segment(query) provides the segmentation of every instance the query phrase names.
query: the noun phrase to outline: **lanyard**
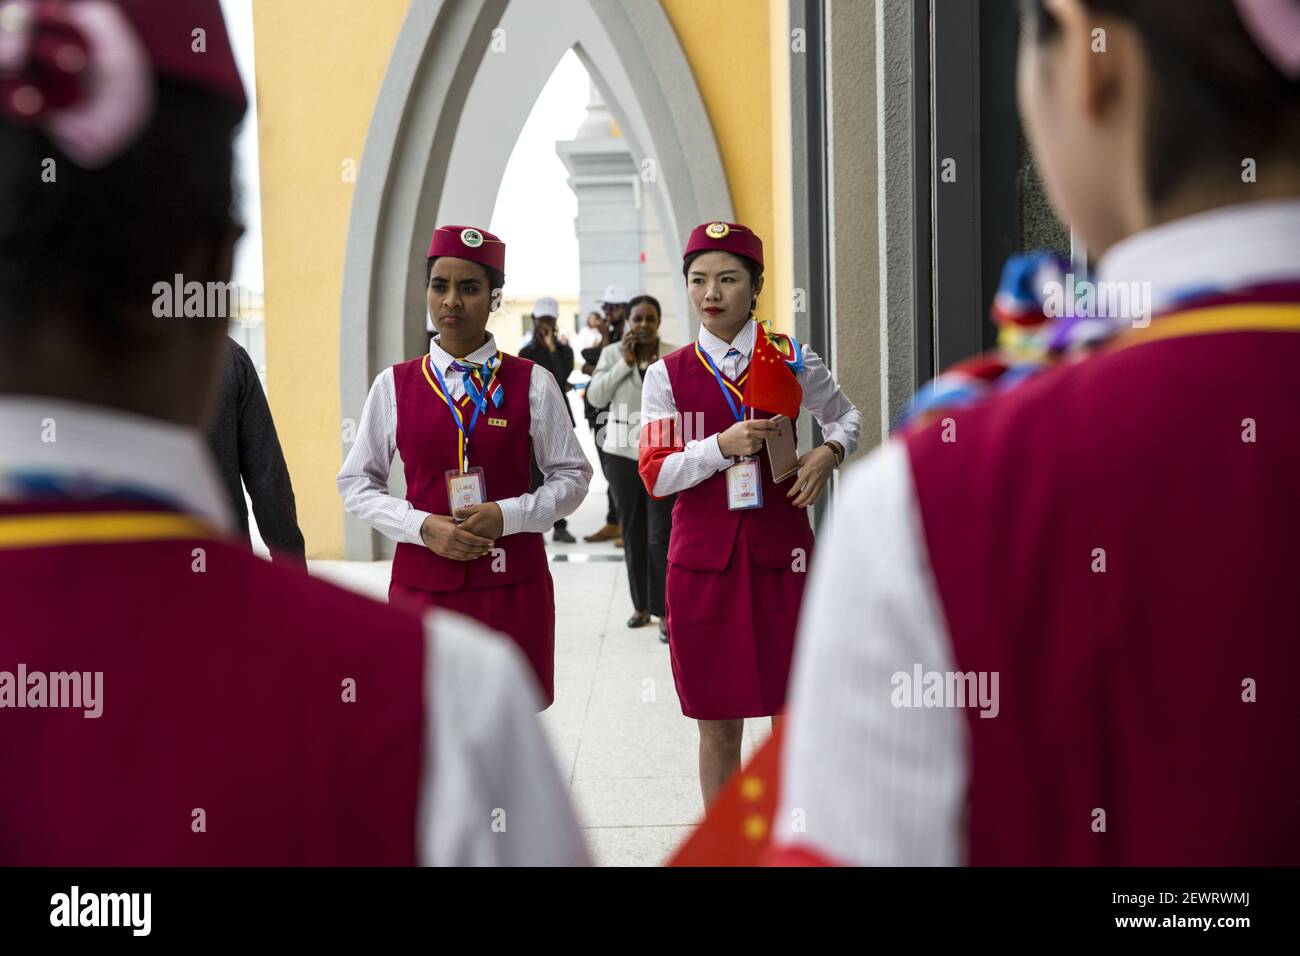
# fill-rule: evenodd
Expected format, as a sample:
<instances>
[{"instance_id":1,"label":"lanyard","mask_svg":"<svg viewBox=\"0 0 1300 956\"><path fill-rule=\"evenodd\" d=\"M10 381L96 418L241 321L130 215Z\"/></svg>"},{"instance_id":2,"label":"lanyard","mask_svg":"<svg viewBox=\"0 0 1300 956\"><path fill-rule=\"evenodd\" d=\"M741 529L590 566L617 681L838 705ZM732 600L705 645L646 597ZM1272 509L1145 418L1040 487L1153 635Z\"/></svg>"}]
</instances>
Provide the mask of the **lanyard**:
<instances>
[{"instance_id":1,"label":"lanyard","mask_svg":"<svg viewBox=\"0 0 1300 956\"><path fill-rule=\"evenodd\" d=\"M450 394L443 377L426 352L424 367L426 379L446 404L458 429L458 467L463 475L468 469L468 448L470 436L486 403L494 368L488 368L483 387L472 399L475 411L467 428L460 407L450 399ZM429 375L430 369L437 380L436 385ZM471 391L467 386L466 390L469 395Z\"/></svg>"},{"instance_id":2,"label":"lanyard","mask_svg":"<svg viewBox=\"0 0 1300 956\"><path fill-rule=\"evenodd\" d=\"M189 515L167 512L136 512L119 511L100 513L81 512L7 515L0 518L0 551L88 544L104 544L162 540L215 539L217 532L201 520Z\"/></svg>"},{"instance_id":3,"label":"lanyard","mask_svg":"<svg viewBox=\"0 0 1300 956\"><path fill-rule=\"evenodd\" d=\"M737 422L743 421L745 417L745 407L742 393L733 385L724 379L719 369L705 350L701 349L698 342L695 347L696 353L712 372ZM741 403L739 408L731 396L733 392Z\"/></svg>"}]
</instances>

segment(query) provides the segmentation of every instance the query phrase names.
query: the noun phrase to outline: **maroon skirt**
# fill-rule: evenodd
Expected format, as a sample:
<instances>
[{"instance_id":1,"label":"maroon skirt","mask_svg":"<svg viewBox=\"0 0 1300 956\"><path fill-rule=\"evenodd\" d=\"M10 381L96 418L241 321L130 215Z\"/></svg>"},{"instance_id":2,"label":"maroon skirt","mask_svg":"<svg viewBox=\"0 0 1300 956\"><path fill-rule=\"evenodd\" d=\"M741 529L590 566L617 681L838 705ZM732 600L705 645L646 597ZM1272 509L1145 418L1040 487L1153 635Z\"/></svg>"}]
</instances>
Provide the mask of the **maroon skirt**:
<instances>
[{"instance_id":1,"label":"maroon skirt","mask_svg":"<svg viewBox=\"0 0 1300 956\"><path fill-rule=\"evenodd\" d=\"M743 521L728 566L721 572L691 570L669 562L666 593L672 669L683 714L694 719L725 720L778 714L784 709L802 595L807 574L788 569L766 570L754 564Z\"/></svg>"},{"instance_id":2,"label":"maroon skirt","mask_svg":"<svg viewBox=\"0 0 1300 956\"><path fill-rule=\"evenodd\" d=\"M390 582L389 602L417 609L436 607L460 613L512 639L523 651L536 678L543 700L543 711L554 701L554 662L555 612L553 582L549 570L545 569L543 573L530 578L488 588L464 588L435 592Z\"/></svg>"}]
</instances>

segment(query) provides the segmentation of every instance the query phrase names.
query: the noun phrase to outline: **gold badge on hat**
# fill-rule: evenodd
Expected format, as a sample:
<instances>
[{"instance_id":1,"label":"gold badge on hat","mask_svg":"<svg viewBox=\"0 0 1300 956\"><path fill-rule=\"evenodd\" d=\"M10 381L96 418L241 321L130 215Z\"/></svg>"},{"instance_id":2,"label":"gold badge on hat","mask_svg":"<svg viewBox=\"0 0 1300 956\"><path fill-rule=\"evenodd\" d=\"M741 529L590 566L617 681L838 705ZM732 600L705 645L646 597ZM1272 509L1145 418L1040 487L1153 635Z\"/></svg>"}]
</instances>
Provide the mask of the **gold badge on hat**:
<instances>
[{"instance_id":1,"label":"gold badge on hat","mask_svg":"<svg viewBox=\"0 0 1300 956\"><path fill-rule=\"evenodd\" d=\"M462 243L469 248L478 248L483 244L484 240L483 236L478 230L471 228L467 228L461 231L460 238Z\"/></svg>"},{"instance_id":2,"label":"gold badge on hat","mask_svg":"<svg viewBox=\"0 0 1300 956\"><path fill-rule=\"evenodd\" d=\"M731 230L729 225L724 222L715 222L707 226L705 232L708 237L712 239L719 240L728 236Z\"/></svg>"}]
</instances>

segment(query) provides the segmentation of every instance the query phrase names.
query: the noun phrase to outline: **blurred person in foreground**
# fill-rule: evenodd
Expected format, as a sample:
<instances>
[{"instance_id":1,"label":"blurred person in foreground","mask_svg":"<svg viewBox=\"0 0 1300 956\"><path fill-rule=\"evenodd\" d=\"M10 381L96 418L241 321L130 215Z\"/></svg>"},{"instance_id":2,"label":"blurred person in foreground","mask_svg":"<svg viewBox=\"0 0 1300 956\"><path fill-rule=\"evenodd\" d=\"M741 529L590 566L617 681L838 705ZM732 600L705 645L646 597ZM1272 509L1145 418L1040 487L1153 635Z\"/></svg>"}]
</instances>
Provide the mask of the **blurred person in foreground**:
<instances>
[{"instance_id":1,"label":"blurred person in foreground","mask_svg":"<svg viewBox=\"0 0 1300 956\"><path fill-rule=\"evenodd\" d=\"M239 227L232 219L232 138L246 105L217 0L88 0L64 3L0 2L0 575L6 622L0 638L0 705L5 710L0 760L22 783L0 788L0 865L569 864L587 860L565 792L532 710L532 688L515 649L462 618L436 611L422 619L251 556L236 539L228 498L211 464L202 434L226 352L226 320L195 310L160 318L157 283L228 283ZM509 832L493 832L495 810L509 813ZM57 180L40 178L47 156L57 165ZM204 51L194 52L192 30L204 31Z\"/></svg>"},{"instance_id":2,"label":"blurred person in foreground","mask_svg":"<svg viewBox=\"0 0 1300 956\"><path fill-rule=\"evenodd\" d=\"M1004 348L943 375L913 401L904 430L847 475L815 570L801 624L775 837L775 862L872 864L1271 865L1300 863L1300 709L1283 676L1300 671L1299 598L1300 367L1300 4L1292 0L1029 0L1024 7L1019 97L1034 152L1055 205L1098 259L1094 304L1050 305L1069 267L1041 257L1013 261L995 307ZM1140 289L1137 308L1097 309L1116 284ZM1244 174L1243 156L1258 162L1258 177ZM791 830L796 809L807 832Z\"/></svg>"}]
</instances>

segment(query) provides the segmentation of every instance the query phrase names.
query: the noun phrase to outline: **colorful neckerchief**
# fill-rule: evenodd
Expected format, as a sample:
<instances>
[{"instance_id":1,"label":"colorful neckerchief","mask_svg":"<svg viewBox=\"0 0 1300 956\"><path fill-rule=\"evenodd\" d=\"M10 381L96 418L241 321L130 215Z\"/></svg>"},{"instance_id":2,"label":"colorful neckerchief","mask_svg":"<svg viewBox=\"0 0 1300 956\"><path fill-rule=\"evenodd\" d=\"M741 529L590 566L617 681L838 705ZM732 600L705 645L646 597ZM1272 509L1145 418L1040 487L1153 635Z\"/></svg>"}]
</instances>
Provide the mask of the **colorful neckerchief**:
<instances>
[{"instance_id":1,"label":"colorful neckerchief","mask_svg":"<svg viewBox=\"0 0 1300 956\"><path fill-rule=\"evenodd\" d=\"M426 379L431 387L447 406L458 431L458 466L462 475L468 471L468 448L471 434L486 404L480 392L475 393L475 411L467 427L460 406L450 398L450 392L441 373L427 352L421 366Z\"/></svg>"},{"instance_id":2,"label":"colorful neckerchief","mask_svg":"<svg viewBox=\"0 0 1300 956\"><path fill-rule=\"evenodd\" d=\"M803 347L793 335L773 332L770 328L770 321L766 320L760 324L759 332L766 335L769 341L782 356L790 370L796 374L805 370L805 360Z\"/></svg>"},{"instance_id":3,"label":"colorful neckerchief","mask_svg":"<svg viewBox=\"0 0 1300 956\"><path fill-rule=\"evenodd\" d=\"M1080 359L1132 324L1129 317L1083 317L1088 310L1074 307L1089 283L1071 281L1071 263L1054 253L1041 251L1012 256L1005 266L992 309L992 319L998 327L998 348L955 364L920 388L904 409L893 429L916 429L950 411L966 407L1010 389L1051 366ZM1067 305L1064 297L1073 291L1074 299Z\"/></svg>"},{"instance_id":4,"label":"colorful neckerchief","mask_svg":"<svg viewBox=\"0 0 1300 956\"><path fill-rule=\"evenodd\" d=\"M499 364L499 355L493 355L485 363L479 364L461 360L454 360L449 366L449 370L461 372L464 386L467 394L477 407L484 405L484 395L486 390L487 399L491 401L494 407L499 408L503 400L503 393L500 381L496 374Z\"/></svg>"},{"instance_id":5,"label":"colorful neckerchief","mask_svg":"<svg viewBox=\"0 0 1300 956\"><path fill-rule=\"evenodd\" d=\"M1073 277L1070 263L1054 253L1042 251L1014 256L1007 262L991 312L998 329L998 348L955 364L917 391L900 416L893 430L917 430L948 412L967 407L1010 390L1050 368L1080 361L1104 348L1122 347L1169 336L1228 330L1300 330L1300 313L1294 308L1263 303L1271 295L1287 302L1296 297L1300 287L1290 283L1259 288L1257 295L1202 288L1189 291L1175 300L1174 311L1152 321L1149 312L1095 317L1099 298L1092 276ZM1195 305L1196 312L1180 316L1177 312ZM1219 299L1223 300L1221 308L1209 309Z\"/></svg>"}]
</instances>

